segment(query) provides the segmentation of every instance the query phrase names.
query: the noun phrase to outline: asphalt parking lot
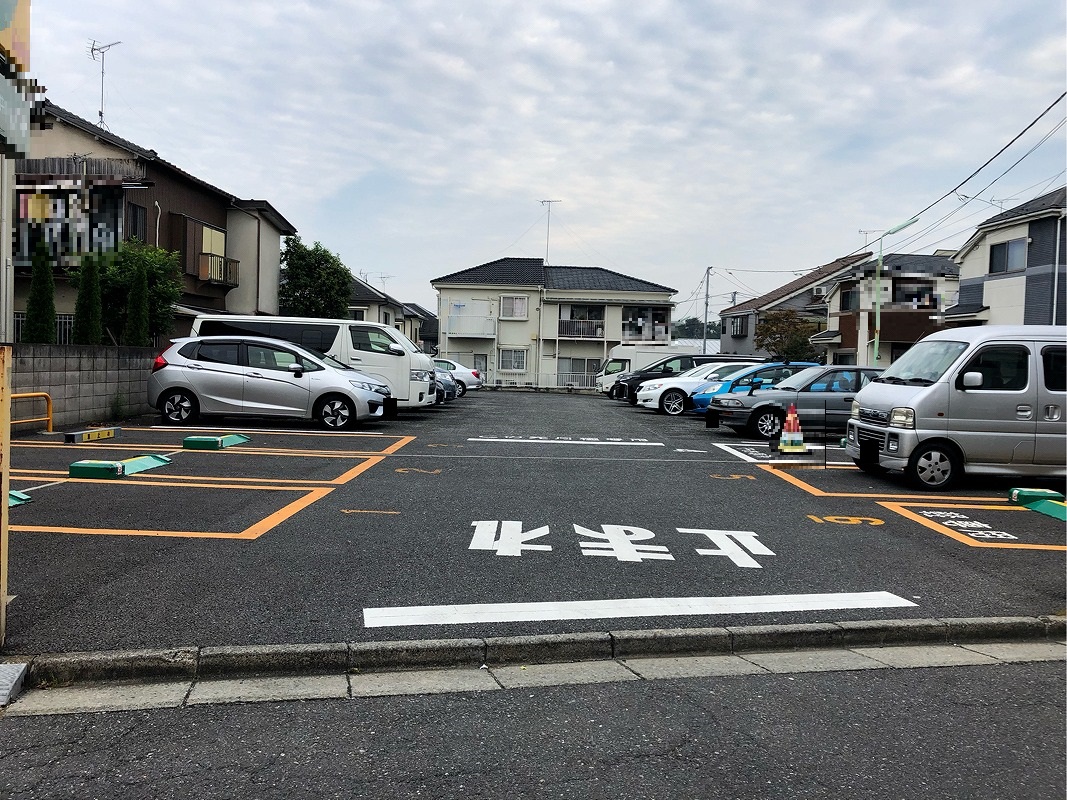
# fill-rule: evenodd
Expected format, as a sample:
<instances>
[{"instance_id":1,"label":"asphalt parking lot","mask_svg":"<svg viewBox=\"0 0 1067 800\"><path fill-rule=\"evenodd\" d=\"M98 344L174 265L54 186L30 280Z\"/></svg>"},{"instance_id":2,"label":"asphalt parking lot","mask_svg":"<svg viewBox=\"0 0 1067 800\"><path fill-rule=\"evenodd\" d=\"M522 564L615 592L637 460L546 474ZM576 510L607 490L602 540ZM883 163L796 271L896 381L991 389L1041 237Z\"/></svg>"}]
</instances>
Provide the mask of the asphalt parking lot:
<instances>
[{"instance_id":1,"label":"asphalt parking lot","mask_svg":"<svg viewBox=\"0 0 1067 800\"><path fill-rule=\"evenodd\" d=\"M808 441L810 453L779 464L767 446L726 431L708 431L699 417L669 418L589 395L481 391L444 406L370 423L354 433L326 433L307 425L209 421L194 429L160 427L151 418L125 425L116 438L67 445L59 435L25 434L13 440L11 487L33 499L10 509L10 593L6 654L157 647L390 640L850 620L1055 614L1064 610L1064 523L1007 502L1008 489L1023 484L1063 490L1054 483L982 479L944 495L911 492L899 477L873 478L853 468L833 439ZM121 462L162 455L158 466L121 477L70 478L70 465L81 460ZM228 436L236 432L248 438L215 451L183 448L185 436Z\"/></svg>"}]
</instances>

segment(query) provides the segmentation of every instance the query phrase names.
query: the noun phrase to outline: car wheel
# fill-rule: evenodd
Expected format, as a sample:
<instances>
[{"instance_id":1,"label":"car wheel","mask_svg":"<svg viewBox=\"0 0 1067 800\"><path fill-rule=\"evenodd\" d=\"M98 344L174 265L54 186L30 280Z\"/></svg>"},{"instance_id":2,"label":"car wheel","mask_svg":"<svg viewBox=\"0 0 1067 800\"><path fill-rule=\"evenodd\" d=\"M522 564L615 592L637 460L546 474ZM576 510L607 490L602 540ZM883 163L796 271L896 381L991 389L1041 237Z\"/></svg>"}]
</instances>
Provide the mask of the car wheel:
<instances>
[{"instance_id":1,"label":"car wheel","mask_svg":"<svg viewBox=\"0 0 1067 800\"><path fill-rule=\"evenodd\" d=\"M629 405L633 406L637 406L637 396L636 387L631 391L628 386L625 389L625 398Z\"/></svg>"},{"instance_id":2,"label":"car wheel","mask_svg":"<svg viewBox=\"0 0 1067 800\"><path fill-rule=\"evenodd\" d=\"M961 460L953 448L943 443L932 442L919 446L912 454L905 472L908 483L914 488L930 490L944 490L950 487L958 478L962 470Z\"/></svg>"},{"instance_id":3,"label":"car wheel","mask_svg":"<svg viewBox=\"0 0 1067 800\"><path fill-rule=\"evenodd\" d=\"M457 397L463 397L467 393L467 389L465 384L461 381L457 380L456 382L457 386Z\"/></svg>"},{"instance_id":4,"label":"car wheel","mask_svg":"<svg viewBox=\"0 0 1067 800\"><path fill-rule=\"evenodd\" d=\"M660 401L659 408L661 412L671 416L676 416L682 414L685 409L685 393L677 389L669 389L662 394Z\"/></svg>"},{"instance_id":5,"label":"car wheel","mask_svg":"<svg viewBox=\"0 0 1067 800\"><path fill-rule=\"evenodd\" d=\"M757 410L750 419L749 430L755 437L767 440L775 438L781 433L784 417L779 410L768 409Z\"/></svg>"},{"instance_id":6,"label":"car wheel","mask_svg":"<svg viewBox=\"0 0 1067 800\"><path fill-rule=\"evenodd\" d=\"M185 389L177 389L166 393L159 402L159 408L163 422L170 424L190 424L197 419L199 412L199 405L195 395Z\"/></svg>"},{"instance_id":7,"label":"car wheel","mask_svg":"<svg viewBox=\"0 0 1067 800\"><path fill-rule=\"evenodd\" d=\"M325 428L332 430L348 430L356 425L356 408L350 399L339 396L332 396L321 400L315 416Z\"/></svg>"}]
</instances>

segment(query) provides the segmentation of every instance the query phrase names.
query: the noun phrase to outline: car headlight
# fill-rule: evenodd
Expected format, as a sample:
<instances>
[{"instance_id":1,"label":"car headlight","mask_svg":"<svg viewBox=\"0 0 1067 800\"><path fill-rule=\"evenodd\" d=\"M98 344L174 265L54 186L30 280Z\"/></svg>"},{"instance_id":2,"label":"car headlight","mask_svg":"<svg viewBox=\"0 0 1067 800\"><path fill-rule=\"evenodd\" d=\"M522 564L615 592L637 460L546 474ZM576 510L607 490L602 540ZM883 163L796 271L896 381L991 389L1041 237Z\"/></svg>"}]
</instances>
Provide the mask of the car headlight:
<instances>
[{"instance_id":1,"label":"car headlight","mask_svg":"<svg viewBox=\"0 0 1067 800\"><path fill-rule=\"evenodd\" d=\"M915 416L913 408L899 407L891 409L889 420L889 426L892 427L914 429L915 425Z\"/></svg>"},{"instance_id":2,"label":"car headlight","mask_svg":"<svg viewBox=\"0 0 1067 800\"><path fill-rule=\"evenodd\" d=\"M435 376L430 371L422 370L410 370L410 380L418 382L433 382Z\"/></svg>"},{"instance_id":3,"label":"car headlight","mask_svg":"<svg viewBox=\"0 0 1067 800\"><path fill-rule=\"evenodd\" d=\"M859 419L860 415L860 404L857 400L853 400L851 406L851 413L850 415L852 419Z\"/></svg>"},{"instance_id":4,"label":"car headlight","mask_svg":"<svg viewBox=\"0 0 1067 800\"><path fill-rule=\"evenodd\" d=\"M391 395L391 389L386 385L364 381L350 380L350 384L354 387L362 390L377 393L384 396L388 396Z\"/></svg>"},{"instance_id":5,"label":"car headlight","mask_svg":"<svg viewBox=\"0 0 1067 800\"><path fill-rule=\"evenodd\" d=\"M653 383L649 384L644 384L639 387L639 391L652 391L657 390L663 386L663 383Z\"/></svg>"},{"instance_id":6,"label":"car headlight","mask_svg":"<svg viewBox=\"0 0 1067 800\"><path fill-rule=\"evenodd\" d=\"M722 389L723 383L712 383L702 388L699 393L705 395L714 394L718 392Z\"/></svg>"},{"instance_id":7,"label":"car headlight","mask_svg":"<svg viewBox=\"0 0 1067 800\"><path fill-rule=\"evenodd\" d=\"M717 398L713 400L713 404L730 407L742 407L745 405L740 400L729 398Z\"/></svg>"}]
</instances>

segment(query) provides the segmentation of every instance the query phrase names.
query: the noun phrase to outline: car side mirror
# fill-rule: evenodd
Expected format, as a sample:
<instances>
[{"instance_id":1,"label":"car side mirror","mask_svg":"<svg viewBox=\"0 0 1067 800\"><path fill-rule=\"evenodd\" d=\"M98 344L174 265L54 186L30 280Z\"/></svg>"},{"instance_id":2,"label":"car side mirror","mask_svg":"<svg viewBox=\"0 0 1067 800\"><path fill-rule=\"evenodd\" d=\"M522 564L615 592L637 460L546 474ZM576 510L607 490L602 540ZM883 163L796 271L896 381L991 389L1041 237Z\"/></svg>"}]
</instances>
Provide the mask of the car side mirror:
<instances>
[{"instance_id":1,"label":"car side mirror","mask_svg":"<svg viewBox=\"0 0 1067 800\"><path fill-rule=\"evenodd\" d=\"M304 370L301 364L295 362L288 365L287 369L293 376L298 378L302 377Z\"/></svg>"},{"instance_id":2,"label":"car side mirror","mask_svg":"<svg viewBox=\"0 0 1067 800\"><path fill-rule=\"evenodd\" d=\"M764 383L764 379L760 378L756 378L751 381L750 389L749 387L748 395L751 396L755 390L761 387Z\"/></svg>"},{"instance_id":3,"label":"car side mirror","mask_svg":"<svg viewBox=\"0 0 1067 800\"><path fill-rule=\"evenodd\" d=\"M983 375L979 372L968 372L963 375L962 384L963 388L980 388L983 383Z\"/></svg>"},{"instance_id":4,"label":"car side mirror","mask_svg":"<svg viewBox=\"0 0 1067 800\"><path fill-rule=\"evenodd\" d=\"M402 356L405 352L403 347L397 344L393 343L388 346L388 352L393 355Z\"/></svg>"}]
</instances>

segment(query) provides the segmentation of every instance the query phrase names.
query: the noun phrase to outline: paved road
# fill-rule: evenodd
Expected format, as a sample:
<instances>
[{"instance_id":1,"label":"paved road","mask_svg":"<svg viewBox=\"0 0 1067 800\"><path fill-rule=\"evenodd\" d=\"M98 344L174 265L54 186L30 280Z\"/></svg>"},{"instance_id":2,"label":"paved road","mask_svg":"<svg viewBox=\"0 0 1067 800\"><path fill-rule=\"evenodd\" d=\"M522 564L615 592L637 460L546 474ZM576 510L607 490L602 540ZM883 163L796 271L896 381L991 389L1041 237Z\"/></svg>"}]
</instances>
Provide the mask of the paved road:
<instances>
[{"instance_id":1,"label":"paved road","mask_svg":"<svg viewBox=\"0 0 1067 800\"><path fill-rule=\"evenodd\" d=\"M20 800L102 797L145 798L415 798L628 798L670 798L910 800L914 798L966 798L970 800L1060 800L1064 795L1064 675L1062 663L923 669L899 669L643 681L351 700L197 706L166 710L62 716L0 718L0 796Z\"/></svg>"},{"instance_id":2,"label":"paved road","mask_svg":"<svg viewBox=\"0 0 1067 800\"><path fill-rule=\"evenodd\" d=\"M7 654L156 647L389 640L864 619L1040 615L1064 610L1063 524L1004 502L1011 481L982 481L947 497L911 493L898 479L877 480L848 467L838 449L814 450L811 459L841 468L767 471L767 448L727 432L708 432L699 418L667 418L595 396L480 392L443 407L370 424L355 436L326 435L310 428L255 427L248 442L216 452L183 450L184 430L129 426L118 439L74 447L39 435L20 438L12 448L13 488L28 491L34 501L11 510L10 589L18 597L9 609ZM170 464L117 481L67 481L68 464L79 459L124 459L147 453L165 454Z\"/></svg>"}]
</instances>

